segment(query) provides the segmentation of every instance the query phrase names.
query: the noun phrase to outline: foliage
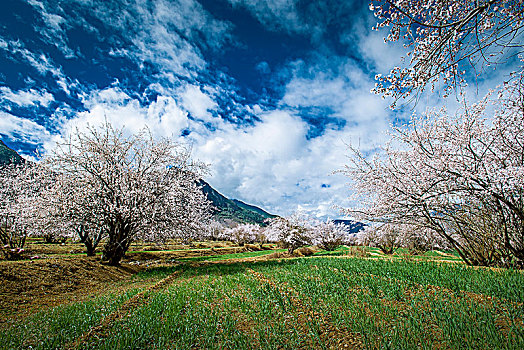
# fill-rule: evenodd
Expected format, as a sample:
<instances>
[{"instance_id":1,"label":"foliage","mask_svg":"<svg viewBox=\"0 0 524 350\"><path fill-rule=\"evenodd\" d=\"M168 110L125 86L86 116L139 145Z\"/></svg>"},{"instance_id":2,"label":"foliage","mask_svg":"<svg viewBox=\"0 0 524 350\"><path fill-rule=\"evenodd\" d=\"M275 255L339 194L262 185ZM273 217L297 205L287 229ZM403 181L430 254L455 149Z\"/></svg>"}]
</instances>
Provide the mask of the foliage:
<instances>
[{"instance_id":1,"label":"foliage","mask_svg":"<svg viewBox=\"0 0 524 350\"><path fill-rule=\"evenodd\" d=\"M367 226L358 236L358 243L364 245L369 246L373 246L378 248L385 254L392 255L395 251L395 250L401 246L401 242L400 237L401 233L401 229L400 225L387 224L383 224L379 226Z\"/></svg>"},{"instance_id":2,"label":"foliage","mask_svg":"<svg viewBox=\"0 0 524 350\"><path fill-rule=\"evenodd\" d=\"M350 238L348 226L343 224L337 224L331 220L321 221L313 219L302 213L297 212L286 218L278 217L267 221L269 225L264 232L265 236L268 241L280 243L284 248L288 248L290 254L297 249L309 245L315 245L323 249L331 251L337 249L339 246L348 242Z\"/></svg>"},{"instance_id":3,"label":"foliage","mask_svg":"<svg viewBox=\"0 0 524 350\"><path fill-rule=\"evenodd\" d=\"M456 1L408 0L395 1L391 0L373 0L370 8L379 20L375 29L389 27L390 34L385 38L386 42L402 41L408 50L405 57L409 61L405 67L394 67L387 76L377 75L378 82L373 91L384 96L392 96L396 100L424 90L428 84L433 90L437 81L442 79L446 94L465 83L466 70L470 67L478 75L482 74L487 66L499 64L505 64L521 53L523 48L522 37L524 33L524 5L522 1L506 0L481 0L477 1L463 0Z\"/></svg>"}]
</instances>

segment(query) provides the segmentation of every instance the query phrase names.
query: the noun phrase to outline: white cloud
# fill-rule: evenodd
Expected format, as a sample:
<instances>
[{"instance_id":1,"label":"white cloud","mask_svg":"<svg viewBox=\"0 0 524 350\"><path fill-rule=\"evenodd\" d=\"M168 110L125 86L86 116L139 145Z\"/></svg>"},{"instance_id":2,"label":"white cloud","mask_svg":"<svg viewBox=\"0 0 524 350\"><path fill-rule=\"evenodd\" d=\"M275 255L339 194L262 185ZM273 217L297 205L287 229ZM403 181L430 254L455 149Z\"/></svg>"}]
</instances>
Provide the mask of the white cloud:
<instances>
[{"instance_id":1,"label":"white cloud","mask_svg":"<svg viewBox=\"0 0 524 350\"><path fill-rule=\"evenodd\" d=\"M309 39L319 49L325 44L325 40L337 39L337 35L342 34L341 28L351 28L363 11L369 12L366 8L359 6L358 2L350 1L328 0L305 1L295 0L228 0L233 6L237 8L241 7L247 10L268 30L278 32L284 32L291 35L298 34ZM328 39L326 33L330 36Z\"/></svg>"},{"instance_id":2,"label":"white cloud","mask_svg":"<svg viewBox=\"0 0 524 350\"><path fill-rule=\"evenodd\" d=\"M298 14L295 0L264 0L260 1L256 0L228 0L234 6L243 6L252 12L255 17L263 24L273 30L284 29L288 30L290 32L301 32L307 28L306 24L300 18Z\"/></svg>"},{"instance_id":3,"label":"white cloud","mask_svg":"<svg viewBox=\"0 0 524 350\"><path fill-rule=\"evenodd\" d=\"M231 23L214 19L197 0L170 1L166 0L137 0L129 2L108 2L104 0L70 0L66 12L57 1L45 0L26 0L41 16L43 25L35 27L35 31L39 32L44 41L55 46L68 58L82 55L77 48L70 48L67 29L78 28L94 34L103 42L109 42L115 45L107 54L114 56L126 56L140 63L148 62L159 66L162 75L167 78L175 76L194 77L196 72L206 68L206 62L202 57L199 47L218 49L230 39ZM99 31L100 24L80 15L85 10L110 29L111 35L107 37ZM120 46L125 42L125 47Z\"/></svg>"},{"instance_id":4,"label":"white cloud","mask_svg":"<svg viewBox=\"0 0 524 350\"><path fill-rule=\"evenodd\" d=\"M196 135L192 137L196 140L195 154L203 160L212 164L213 182L223 191L227 194L242 199L249 199L251 202L269 204L283 196L282 188L291 181L295 181L291 173L296 171L290 166L286 172L276 171L278 167L300 158L307 143L306 137L308 124L284 111L274 111L259 116L262 120L253 126L238 127L229 124L209 135Z\"/></svg>"},{"instance_id":5,"label":"white cloud","mask_svg":"<svg viewBox=\"0 0 524 350\"><path fill-rule=\"evenodd\" d=\"M93 1L97 4L91 4L91 8L97 8L92 12L98 19L118 32L124 40L132 42L134 46L116 47L111 50L111 55L123 55L141 62L150 62L160 67L163 76L171 80L176 80L173 75L189 77L194 77L196 72L206 68L206 63L195 43L205 48L218 49L229 39L230 23L214 19L196 0L169 1L161 0L148 1L144 0L138 0L131 3L112 8L106 5L107 1Z\"/></svg>"},{"instance_id":6,"label":"white cloud","mask_svg":"<svg viewBox=\"0 0 524 350\"><path fill-rule=\"evenodd\" d=\"M45 90L37 90L33 89L25 90L13 91L8 87L0 87L0 101L9 101L19 106L26 107L40 105L44 107L48 107L50 103L54 101L54 96Z\"/></svg>"},{"instance_id":7,"label":"white cloud","mask_svg":"<svg viewBox=\"0 0 524 350\"><path fill-rule=\"evenodd\" d=\"M11 53L25 61L38 71L39 74L43 76L50 74L55 78L57 83L61 89L69 95L70 93L70 85L77 85L77 82L73 83L69 80L63 72L61 66L56 66L48 56L44 54L34 53L27 49L21 41L2 41L6 44L0 44L0 48Z\"/></svg>"},{"instance_id":8,"label":"white cloud","mask_svg":"<svg viewBox=\"0 0 524 350\"><path fill-rule=\"evenodd\" d=\"M349 180L341 175L331 175L333 171L341 169L347 161L347 144L357 145L364 151L373 150L385 140L391 117L387 102L369 92L374 82L361 68L348 59L330 57L323 59L316 58L313 64L298 62L292 64L292 78L285 87L285 93L276 109L264 111L254 106L250 110L256 114L260 121L251 126L236 127L225 123L213 133L193 135L196 155L206 161L212 163L213 176L208 181L229 196L260 206L281 215L288 215L299 208L319 217L338 217L339 213L333 206L349 206L349 190L346 184ZM313 138L307 138L311 126L298 116L303 107L310 107L330 110L331 116L346 121L343 127L327 124L323 133Z\"/></svg>"},{"instance_id":9,"label":"white cloud","mask_svg":"<svg viewBox=\"0 0 524 350\"><path fill-rule=\"evenodd\" d=\"M209 111L215 110L217 107L217 103L208 95L203 92L200 87L189 84L183 88L181 94L180 93L182 106L188 111L190 112L193 117L206 121L212 121L213 119Z\"/></svg>"},{"instance_id":10,"label":"white cloud","mask_svg":"<svg viewBox=\"0 0 524 350\"><path fill-rule=\"evenodd\" d=\"M347 148L346 143L363 140L360 145L365 149L371 149L386 136L383 133L388 124L386 117L378 118L376 122L353 124L341 130L329 128L320 136L312 139L306 138L310 126L291 112L283 110L274 110L257 116L262 120L253 126L238 128L231 126L225 127L209 135L202 135L200 139L196 136L195 153L198 157L212 164L212 176L209 180L211 184L229 196L255 204L281 215L288 215L300 207L313 215L325 217L339 217L338 210L334 209L334 205L349 206L346 185L348 179L340 175L331 175L333 171L341 169L346 161Z\"/></svg>"},{"instance_id":11,"label":"white cloud","mask_svg":"<svg viewBox=\"0 0 524 350\"><path fill-rule=\"evenodd\" d=\"M28 3L35 8L35 10L39 12L45 25L41 27L35 27L36 31L41 34L42 37L47 43L55 46L62 51L66 58L72 58L76 56L76 52L69 47L65 29L70 27L64 17L65 16L59 4L53 4L52 9L54 13L49 12L47 6L42 1L34 0L27 0Z\"/></svg>"},{"instance_id":12,"label":"white cloud","mask_svg":"<svg viewBox=\"0 0 524 350\"><path fill-rule=\"evenodd\" d=\"M148 106L142 106L139 101L132 98L120 89L115 87L111 87L103 90L92 92L83 103L88 110L77 114L76 118L65 121L61 128L62 134L66 134L72 130L77 128L81 130L85 129L89 125L99 125L107 121L119 128L124 128L130 133L134 133L138 132L147 126L153 134L159 137L173 137L178 138L183 130L189 126L189 121L187 117L187 113L180 108L172 97L166 96L160 96ZM48 148L54 147L50 144Z\"/></svg>"},{"instance_id":13,"label":"white cloud","mask_svg":"<svg viewBox=\"0 0 524 350\"><path fill-rule=\"evenodd\" d=\"M331 116L344 120L353 126L364 126L366 130L361 137L365 139L375 131L382 131L387 127L390 114L388 103L379 97L369 92L375 83L361 68L349 59L329 59L317 59L315 65L307 64L303 62L296 63L293 73L293 77L286 86L285 93L281 101L281 106L288 106L292 108L314 107L327 108L333 112Z\"/></svg>"},{"instance_id":14,"label":"white cloud","mask_svg":"<svg viewBox=\"0 0 524 350\"><path fill-rule=\"evenodd\" d=\"M344 160L345 145L343 141L354 134L356 130L327 130L325 134L315 139L307 139L309 125L290 111L278 110L264 112L256 105L251 110L259 113L260 121L252 125L237 125L223 121L215 123L216 130L211 131L203 126L204 121L189 119L183 105L177 103L172 97L161 95L151 104L144 106L115 86L90 94L85 101L86 111L78 114L76 118L64 122L61 128L61 136L74 128L84 129L89 125L97 125L107 120L118 128L125 127L128 132L136 132L147 126L155 136L165 136L192 143L195 157L211 164L212 176L208 179L212 185L228 196L261 206L269 211L284 215L295 211L299 204L316 215L337 217L332 205L344 200L344 185L346 179L329 175L332 171L341 167ZM60 136L52 138L47 136L43 145L48 151ZM185 139L179 135L186 129L193 131ZM201 97L197 95L197 103Z\"/></svg>"},{"instance_id":15,"label":"white cloud","mask_svg":"<svg viewBox=\"0 0 524 350\"><path fill-rule=\"evenodd\" d=\"M0 133L5 135L9 138L23 143L38 144L45 142L50 139L51 136L49 132L42 126L33 121L15 116L11 114L0 111Z\"/></svg>"}]
</instances>

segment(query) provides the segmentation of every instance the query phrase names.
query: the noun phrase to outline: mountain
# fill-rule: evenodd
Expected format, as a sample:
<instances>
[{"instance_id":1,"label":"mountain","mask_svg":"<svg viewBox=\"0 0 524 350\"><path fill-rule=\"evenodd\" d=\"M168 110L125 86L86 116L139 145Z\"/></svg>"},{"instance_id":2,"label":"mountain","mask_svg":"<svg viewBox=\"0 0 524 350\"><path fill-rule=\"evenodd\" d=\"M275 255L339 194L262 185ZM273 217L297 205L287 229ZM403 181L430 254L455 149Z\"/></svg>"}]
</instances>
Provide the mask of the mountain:
<instances>
[{"instance_id":1,"label":"mountain","mask_svg":"<svg viewBox=\"0 0 524 350\"><path fill-rule=\"evenodd\" d=\"M261 215L266 218L273 218L277 216L275 215L269 214L269 213L258 207L251 205L245 203L241 201L236 199L232 199L233 202L240 207L246 209L246 210L250 210Z\"/></svg>"},{"instance_id":2,"label":"mountain","mask_svg":"<svg viewBox=\"0 0 524 350\"><path fill-rule=\"evenodd\" d=\"M0 141L0 166L3 165L12 163L17 164L23 163L24 159L15 151L11 149L7 146L5 144L1 139Z\"/></svg>"},{"instance_id":3,"label":"mountain","mask_svg":"<svg viewBox=\"0 0 524 350\"><path fill-rule=\"evenodd\" d=\"M200 184L204 193L207 195L208 200L210 200L215 208L214 216L220 219L229 219L237 222L263 224L265 219L275 217L275 215L270 214L260 208L245 203L235 199L228 199L210 186L207 182L200 180Z\"/></svg>"}]
</instances>

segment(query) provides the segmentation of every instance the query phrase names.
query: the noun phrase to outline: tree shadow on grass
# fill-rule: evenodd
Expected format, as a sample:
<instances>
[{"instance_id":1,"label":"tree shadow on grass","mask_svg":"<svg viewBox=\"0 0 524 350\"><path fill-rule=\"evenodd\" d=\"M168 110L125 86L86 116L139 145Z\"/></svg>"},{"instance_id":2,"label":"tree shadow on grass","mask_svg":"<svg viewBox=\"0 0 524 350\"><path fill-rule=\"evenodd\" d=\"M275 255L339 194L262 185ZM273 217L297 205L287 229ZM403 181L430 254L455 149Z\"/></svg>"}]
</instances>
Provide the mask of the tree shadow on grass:
<instances>
[{"instance_id":1,"label":"tree shadow on grass","mask_svg":"<svg viewBox=\"0 0 524 350\"><path fill-rule=\"evenodd\" d=\"M178 271L179 271L181 276L188 277L213 276L223 276L244 273L248 268L265 267L277 267L289 264L294 261L302 258L296 258L294 259L261 261L239 262L224 262L220 263L214 262L196 262L194 261L182 263L171 266L161 266L149 268L136 274L136 278L166 277Z\"/></svg>"}]
</instances>

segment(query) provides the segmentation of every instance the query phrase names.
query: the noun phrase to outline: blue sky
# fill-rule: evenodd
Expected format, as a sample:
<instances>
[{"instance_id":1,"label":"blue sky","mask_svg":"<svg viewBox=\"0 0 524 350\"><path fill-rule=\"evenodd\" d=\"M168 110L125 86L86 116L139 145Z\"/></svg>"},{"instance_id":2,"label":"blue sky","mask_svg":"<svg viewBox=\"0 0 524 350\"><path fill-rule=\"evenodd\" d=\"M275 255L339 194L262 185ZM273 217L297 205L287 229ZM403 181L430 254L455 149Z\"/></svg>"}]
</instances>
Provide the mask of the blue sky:
<instances>
[{"instance_id":1,"label":"blue sky","mask_svg":"<svg viewBox=\"0 0 524 350\"><path fill-rule=\"evenodd\" d=\"M375 21L366 1L226 0L7 0L0 3L0 134L4 142L29 158L37 148L44 153L52 149L54 142L73 128L101 122L106 119L133 132L147 125L155 135L173 137L192 145L194 156L212 165L207 180L223 194L254 204L283 216L299 208L318 216L339 216L333 205L348 206L347 178L330 174L346 164L347 144L357 144L364 150L371 150L382 142L390 122L404 118L402 113L394 115L387 107L390 102L370 93L376 73L385 73L398 63L403 47L383 44L384 33L371 32ZM422 105L433 105L434 96Z\"/></svg>"}]
</instances>

